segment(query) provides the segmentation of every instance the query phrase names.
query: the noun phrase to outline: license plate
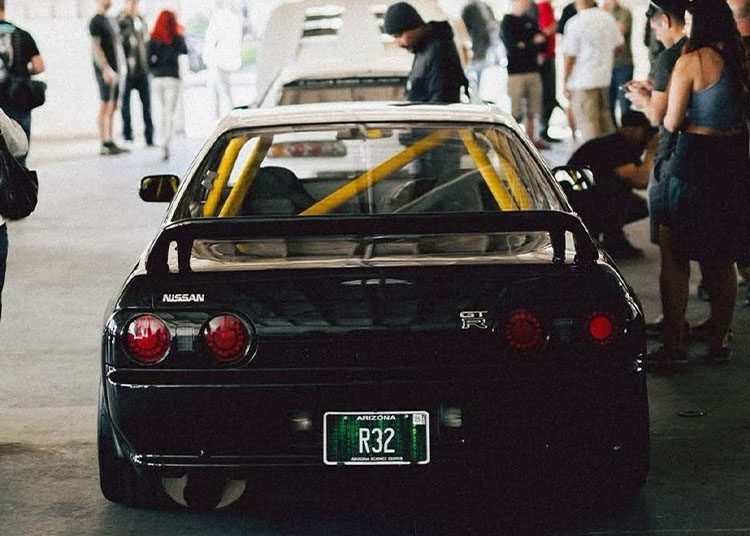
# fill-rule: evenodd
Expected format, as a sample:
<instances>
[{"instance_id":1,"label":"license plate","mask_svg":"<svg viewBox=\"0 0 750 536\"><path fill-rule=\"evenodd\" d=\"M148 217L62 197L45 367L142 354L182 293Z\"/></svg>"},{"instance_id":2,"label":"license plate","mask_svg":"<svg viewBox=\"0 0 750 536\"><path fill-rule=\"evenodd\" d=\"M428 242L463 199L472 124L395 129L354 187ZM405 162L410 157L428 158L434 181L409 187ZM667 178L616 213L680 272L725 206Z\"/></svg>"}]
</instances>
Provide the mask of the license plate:
<instances>
[{"instance_id":1,"label":"license plate","mask_svg":"<svg viewBox=\"0 0 750 536\"><path fill-rule=\"evenodd\" d=\"M397 411L393 412L328 412L324 414L323 430L324 440L324 463L330 465L392 465L425 464L429 463L429 414L425 411Z\"/></svg>"}]
</instances>

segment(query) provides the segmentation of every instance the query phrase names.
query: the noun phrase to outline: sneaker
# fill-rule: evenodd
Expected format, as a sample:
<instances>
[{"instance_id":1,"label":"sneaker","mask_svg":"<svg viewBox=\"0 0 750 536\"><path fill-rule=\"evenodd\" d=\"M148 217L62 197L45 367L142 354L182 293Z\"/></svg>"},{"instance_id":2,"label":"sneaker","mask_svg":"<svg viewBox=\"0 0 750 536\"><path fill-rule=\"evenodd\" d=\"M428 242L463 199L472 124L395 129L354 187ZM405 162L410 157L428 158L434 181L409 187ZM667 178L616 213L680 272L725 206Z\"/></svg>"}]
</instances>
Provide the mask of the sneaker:
<instances>
[{"instance_id":1,"label":"sneaker","mask_svg":"<svg viewBox=\"0 0 750 536\"><path fill-rule=\"evenodd\" d=\"M124 151L112 143L110 141L109 143L105 143L101 145L99 155L114 155L120 154Z\"/></svg>"},{"instance_id":2,"label":"sneaker","mask_svg":"<svg viewBox=\"0 0 750 536\"><path fill-rule=\"evenodd\" d=\"M117 146L114 142L110 141L102 144L102 151L99 153L102 154L116 155L118 154L131 152L128 149ZM106 149L107 152L102 152Z\"/></svg>"},{"instance_id":3,"label":"sneaker","mask_svg":"<svg viewBox=\"0 0 750 536\"><path fill-rule=\"evenodd\" d=\"M661 346L656 350L647 354L644 361L648 370L651 370L682 366L688 364L687 353L683 350L679 350L669 349L663 346Z\"/></svg>"}]
</instances>

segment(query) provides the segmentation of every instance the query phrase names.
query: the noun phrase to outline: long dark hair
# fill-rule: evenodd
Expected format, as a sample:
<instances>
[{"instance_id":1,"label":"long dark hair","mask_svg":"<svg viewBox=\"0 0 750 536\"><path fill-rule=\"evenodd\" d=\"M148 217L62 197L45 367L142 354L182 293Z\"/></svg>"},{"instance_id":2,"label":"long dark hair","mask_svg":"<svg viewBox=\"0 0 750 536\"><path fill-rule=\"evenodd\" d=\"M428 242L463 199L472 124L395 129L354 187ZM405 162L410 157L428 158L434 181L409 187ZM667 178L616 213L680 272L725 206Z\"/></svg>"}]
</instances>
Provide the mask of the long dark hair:
<instances>
[{"instance_id":1,"label":"long dark hair","mask_svg":"<svg viewBox=\"0 0 750 536\"><path fill-rule=\"evenodd\" d=\"M748 75L748 67L743 43L731 10L726 0L688 0L687 10L693 17L691 30L685 48L685 52L691 52L704 47L710 47L719 51L731 73L736 94L740 97L744 108L746 119L750 122L750 81Z\"/></svg>"}]
</instances>

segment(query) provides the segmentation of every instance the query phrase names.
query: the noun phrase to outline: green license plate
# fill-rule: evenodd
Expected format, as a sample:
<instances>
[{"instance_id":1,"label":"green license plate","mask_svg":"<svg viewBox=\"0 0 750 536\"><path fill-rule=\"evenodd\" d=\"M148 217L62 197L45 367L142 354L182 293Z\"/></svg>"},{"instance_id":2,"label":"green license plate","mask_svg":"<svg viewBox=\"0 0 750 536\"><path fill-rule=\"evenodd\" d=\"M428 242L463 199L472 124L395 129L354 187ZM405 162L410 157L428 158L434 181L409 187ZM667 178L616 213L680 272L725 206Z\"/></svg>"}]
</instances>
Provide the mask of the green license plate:
<instances>
[{"instance_id":1,"label":"green license plate","mask_svg":"<svg viewBox=\"0 0 750 536\"><path fill-rule=\"evenodd\" d=\"M324 440L324 463L330 465L390 465L429 464L429 414L425 411L396 411L394 412L328 412L324 414L323 430Z\"/></svg>"}]
</instances>

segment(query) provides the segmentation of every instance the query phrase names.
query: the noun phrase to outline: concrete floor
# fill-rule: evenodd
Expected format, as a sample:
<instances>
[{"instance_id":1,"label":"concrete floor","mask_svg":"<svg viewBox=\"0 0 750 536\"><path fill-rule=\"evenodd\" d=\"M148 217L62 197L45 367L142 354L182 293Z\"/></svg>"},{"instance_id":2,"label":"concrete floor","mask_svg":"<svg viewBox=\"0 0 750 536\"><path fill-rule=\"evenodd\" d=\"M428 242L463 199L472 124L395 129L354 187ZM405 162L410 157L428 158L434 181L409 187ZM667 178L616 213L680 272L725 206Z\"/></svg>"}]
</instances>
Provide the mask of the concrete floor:
<instances>
[{"instance_id":1,"label":"concrete floor","mask_svg":"<svg viewBox=\"0 0 750 536\"><path fill-rule=\"evenodd\" d=\"M108 301L158 227L166 206L141 203L135 191L139 178L147 173L184 172L200 142L180 139L171 162L162 164L159 151L135 145L132 154L105 158L97 156L97 142L65 143L34 142L29 164L40 172L41 201L36 213L27 220L9 224L11 247L0 337L0 535L71 535L180 533L208 535L253 534L495 534L464 519L439 520L353 509L333 511L305 501L290 511L286 505L261 513L250 507L203 514L180 510L150 511L130 509L108 503L99 493L96 462L95 431L100 329ZM526 528L524 534L750 534L750 388L750 309L738 304L734 328L734 361L725 367L713 368L701 364L699 357L705 349L697 341L691 348L693 363L678 375L649 375L652 421L652 470L649 480L634 504L618 508L584 507L571 516L565 507L532 512L545 520L544 527ZM646 258L621 263L621 268L638 293L650 318L659 313L657 248L647 243L645 221L627 228L633 242L644 249ZM696 275L688 314L693 323L705 317L708 305L695 297ZM562 145L546 155L551 163L562 163L571 149ZM499 505L493 516L518 506Z\"/></svg>"}]
</instances>

